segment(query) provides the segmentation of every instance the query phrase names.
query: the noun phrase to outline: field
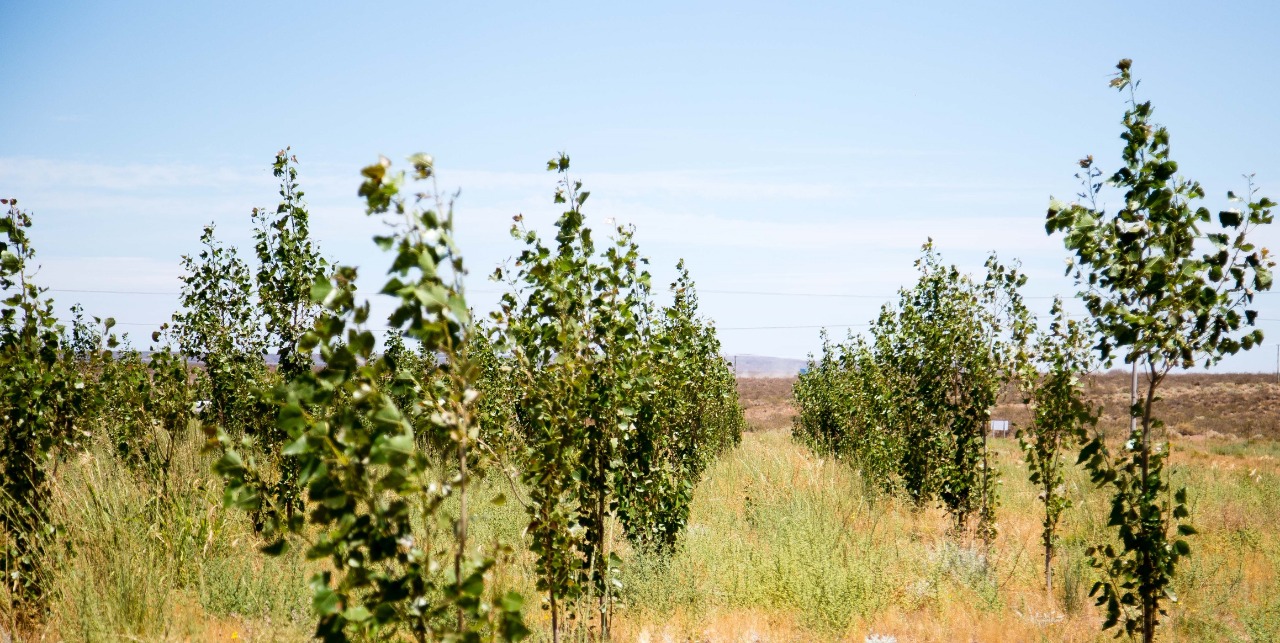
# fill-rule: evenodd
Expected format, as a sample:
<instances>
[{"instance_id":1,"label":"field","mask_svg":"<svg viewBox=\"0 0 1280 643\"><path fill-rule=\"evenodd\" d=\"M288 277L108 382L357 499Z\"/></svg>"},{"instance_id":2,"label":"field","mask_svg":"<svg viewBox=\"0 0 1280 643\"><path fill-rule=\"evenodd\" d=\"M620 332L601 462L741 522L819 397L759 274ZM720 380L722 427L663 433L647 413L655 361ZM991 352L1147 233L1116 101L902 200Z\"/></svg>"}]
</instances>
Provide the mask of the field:
<instances>
[{"instance_id":1,"label":"field","mask_svg":"<svg viewBox=\"0 0 1280 643\"><path fill-rule=\"evenodd\" d=\"M278 641L462 643L1070 642L1280 641L1280 226L1280 155L1261 153L1280 123L1267 98L1280 6L1156 12L1122 3L1008 8L812 3L539 6L385 2L372 12L319 5L160 3L143 11L4 2L0 22L15 63L3 66L0 220L0 643L131 641Z\"/></svg>"},{"instance_id":2,"label":"field","mask_svg":"<svg viewBox=\"0 0 1280 643\"><path fill-rule=\"evenodd\" d=\"M689 527L675 556L664 561L622 548L624 589L614 639L628 641L862 641L875 634L905 641L1103 641L1098 614L1087 596L1090 574L1082 552L1087 543L1106 539L1104 500L1075 469L1068 477L1068 492L1077 505L1064 517L1064 550L1056 565L1059 582L1052 597L1044 594L1038 549L1038 507L1014 440L992 440L1003 477L998 537L989 550L947 532L947 517L867 490L848 464L816 457L791 439L786 424L790 379L746 379L738 386L753 431L714 464L696 490ZM253 530L244 514L220 506L221 483L209 470L212 456L200 454L201 439L194 426L174 465L178 489L163 506L102 445L61 466L54 491L55 518L67 528L69 555L55 573L51 619L39 636L51 640L305 640L310 633L310 596L304 581L313 571L295 554L273 559L257 555ZM1180 568L1166 641L1280 641L1280 446L1250 435L1274 436L1277 386L1261 376L1215 375L1175 378L1167 396L1173 426L1188 436L1175 441L1173 477L1191 488L1193 521L1199 530L1193 556ZM498 507L481 501L473 525L473 542L490 543L496 537L520 544L525 514L517 501ZM521 547L494 572L494 584L536 597L530 554ZM513 493L507 478L493 473L476 489L480 498ZM548 626L532 597L525 608L537 640L544 640ZM1095 382L1108 391L1124 379L1106 375Z\"/></svg>"},{"instance_id":3,"label":"field","mask_svg":"<svg viewBox=\"0 0 1280 643\"><path fill-rule=\"evenodd\" d=\"M1280 381L1272 374L1181 374L1171 376L1161 389L1162 401L1158 402L1159 413L1169 431L1177 435L1202 439L1223 436L1280 439ZM1122 417L1129 402L1130 374L1113 370L1109 373L1085 377L1085 393L1090 400L1104 407L1104 414L1100 421L1101 428L1126 428L1127 418ZM1025 421L1029 414L1019 401L1007 395L995 415L1010 418L1016 423Z\"/></svg>"}]
</instances>

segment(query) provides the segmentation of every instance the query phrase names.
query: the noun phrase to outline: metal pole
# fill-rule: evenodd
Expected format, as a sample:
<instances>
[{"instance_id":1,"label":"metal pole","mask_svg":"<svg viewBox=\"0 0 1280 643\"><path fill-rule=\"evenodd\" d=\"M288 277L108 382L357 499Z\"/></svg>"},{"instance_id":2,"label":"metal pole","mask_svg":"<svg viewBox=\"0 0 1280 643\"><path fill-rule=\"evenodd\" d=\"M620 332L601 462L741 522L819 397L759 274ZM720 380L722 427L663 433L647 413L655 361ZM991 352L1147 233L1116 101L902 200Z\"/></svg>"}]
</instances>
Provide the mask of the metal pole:
<instances>
[{"instance_id":1,"label":"metal pole","mask_svg":"<svg viewBox=\"0 0 1280 643\"><path fill-rule=\"evenodd\" d=\"M1133 415L1132 408L1137 403L1138 379L1138 358L1135 357L1132 367L1131 385L1130 412L1131 417L1130 422L1130 438L1136 432L1137 426L1137 416Z\"/></svg>"}]
</instances>

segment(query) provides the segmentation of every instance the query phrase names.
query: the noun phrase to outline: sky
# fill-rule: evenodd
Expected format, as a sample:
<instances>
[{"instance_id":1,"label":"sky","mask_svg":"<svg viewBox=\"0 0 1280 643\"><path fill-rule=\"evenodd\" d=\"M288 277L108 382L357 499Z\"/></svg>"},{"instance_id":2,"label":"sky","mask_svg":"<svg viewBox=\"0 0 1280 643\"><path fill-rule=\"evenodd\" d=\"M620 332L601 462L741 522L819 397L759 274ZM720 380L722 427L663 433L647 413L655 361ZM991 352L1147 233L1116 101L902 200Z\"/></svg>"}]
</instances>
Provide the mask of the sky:
<instances>
[{"instance_id":1,"label":"sky","mask_svg":"<svg viewBox=\"0 0 1280 643\"><path fill-rule=\"evenodd\" d=\"M79 301L90 315L115 317L141 347L177 307L181 255L196 251L202 226L214 221L219 237L251 254L250 210L278 201L270 164L279 148L293 147L321 251L373 282L390 262L369 240L382 226L365 215L356 194L360 168L384 155L397 163L417 151L433 154L443 186L460 190L456 210L459 243L469 266L468 295L479 312L493 308L501 288L486 277L522 247L507 234L514 214L546 232L560 212L552 202L556 177L544 171L546 160L564 150L591 197L585 208L590 226L631 223L658 285L671 282L677 260L684 257L727 353L800 358L817 349L822 325L838 337L861 330L914 274L913 262L931 237L947 261L976 272L989 252L1023 264L1032 309L1046 314L1053 295L1072 296L1061 238L1046 236L1043 217L1051 195L1068 200L1078 191L1076 160L1091 153L1110 172L1118 162L1124 98L1106 85L1119 58L1133 58L1140 93L1169 131L1181 173L1204 184L1213 212L1254 173L1260 192L1280 201L1280 113L1275 109L1280 73L1280 8L1271 3L760 3L729 3L180 3L0 3L0 192L34 214L39 281L64 309ZM1221 363L1219 370L1270 371L1277 369L1280 293L1257 297L1266 345ZM1262 230L1260 243L1280 250L1280 230Z\"/></svg>"}]
</instances>

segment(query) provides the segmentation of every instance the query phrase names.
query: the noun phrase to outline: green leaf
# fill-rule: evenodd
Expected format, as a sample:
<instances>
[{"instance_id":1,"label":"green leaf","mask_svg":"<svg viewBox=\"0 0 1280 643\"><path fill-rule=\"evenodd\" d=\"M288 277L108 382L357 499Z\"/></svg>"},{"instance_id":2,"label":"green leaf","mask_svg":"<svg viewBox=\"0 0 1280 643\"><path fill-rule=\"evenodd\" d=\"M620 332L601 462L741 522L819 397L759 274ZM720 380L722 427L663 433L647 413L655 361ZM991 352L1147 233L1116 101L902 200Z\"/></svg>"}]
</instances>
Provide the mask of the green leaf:
<instances>
[{"instance_id":1,"label":"green leaf","mask_svg":"<svg viewBox=\"0 0 1280 643\"><path fill-rule=\"evenodd\" d=\"M288 456L295 456L303 454L307 452L309 444L306 434L291 442L282 450L281 454Z\"/></svg>"},{"instance_id":2,"label":"green leaf","mask_svg":"<svg viewBox=\"0 0 1280 643\"><path fill-rule=\"evenodd\" d=\"M266 555L274 557L283 554L288 548L288 543L283 537L274 542L261 547L260 551Z\"/></svg>"},{"instance_id":3,"label":"green leaf","mask_svg":"<svg viewBox=\"0 0 1280 643\"><path fill-rule=\"evenodd\" d=\"M324 303L333 290L333 286L327 277L318 274L311 285L310 294L311 301L317 303Z\"/></svg>"},{"instance_id":4,"label":"green leaf","mask_svg":"<svg viewBox=\"0 0 1280 643\"><path fill-rule=\"evenodd\" d=\"M372 615L368 609L362 605L357 605L343 610L343 618L354 623L362 623L370 619Z\"/></svg>"},{"instance_id":5,"label":"green leaf","mask_svg":"<svg viewBox=\"0 0 1280 643\"><path fill-rule=\"evenodd\" d=\"M523 607L524 601L523 597L518 592L512 591L508 591L501 597L501 605L503 610L510 613L519 613Z\"/></svg>"},{"instance_id":6,"label":"green leaf","mask_svg":"<svg viewBox=\"0 0 1280 643\"><path fill-rule=\"evenodd\" d=\"M391 437L386 443L385 448L392 451L407 455L411 455L415 452L415 447L412 435L403 434Z\"/></svg>"},{"instance_id":7,"label":"green leaf","mask_svg":"<svg viewBox=\"0 0 1280 643\"><path fill-rule=\"evenodd\" d=\"M313 595L313 608L318 615L327 616L339 613L341 602L339 595L326 586L315 591Z\"/></svg>"}]
</instances>

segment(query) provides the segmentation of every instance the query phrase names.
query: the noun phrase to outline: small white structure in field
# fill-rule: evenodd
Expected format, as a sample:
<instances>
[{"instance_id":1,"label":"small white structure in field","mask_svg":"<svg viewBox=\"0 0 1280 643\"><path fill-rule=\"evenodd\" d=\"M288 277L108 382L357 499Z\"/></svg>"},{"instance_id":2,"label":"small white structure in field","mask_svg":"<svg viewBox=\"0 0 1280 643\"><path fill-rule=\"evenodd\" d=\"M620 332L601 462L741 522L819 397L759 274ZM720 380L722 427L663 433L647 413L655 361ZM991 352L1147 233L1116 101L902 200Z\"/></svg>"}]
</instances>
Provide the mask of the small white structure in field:
<instances>
[{"instance_id":1,"label":"small white structure in field","mask_svg":"<svg viewBox=\"0 0 1280 643\"><path fill-rule=\"evenodd\" d=\"M1010 421L1005 419L992 419L989 423L990 432L992 437L1009 437L1010 433Z\"/></svg>"}]
</instances>

